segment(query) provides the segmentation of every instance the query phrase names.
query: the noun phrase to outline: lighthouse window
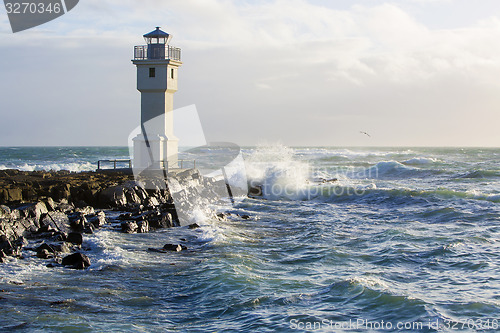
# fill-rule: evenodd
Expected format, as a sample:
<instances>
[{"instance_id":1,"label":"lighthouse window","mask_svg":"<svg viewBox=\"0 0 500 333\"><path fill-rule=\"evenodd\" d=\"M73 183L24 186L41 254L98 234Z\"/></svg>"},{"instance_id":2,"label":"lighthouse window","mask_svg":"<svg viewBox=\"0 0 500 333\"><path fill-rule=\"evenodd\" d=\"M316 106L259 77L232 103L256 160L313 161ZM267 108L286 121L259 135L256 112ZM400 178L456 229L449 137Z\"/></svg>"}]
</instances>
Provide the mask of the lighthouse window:
<instances>
[{"instance_id":1,"label":"lighthouse window","mask_svg":"<svg viewBox=\"0 0 500 333\"><path fill-rule=\"evenodd\" d=\"M155 76L155 68L149 68L149 77L154 78Z\"/></svg>"},{"instance_id":2,"label":"lighthouse window","mask_svg":"<svg viewBox=\"0 0 500 333\"><path fill-rule=\"evenodd\" d=\"M174 69L171 69L171 79L174 79Z\"/></svg>"}]
</instances>

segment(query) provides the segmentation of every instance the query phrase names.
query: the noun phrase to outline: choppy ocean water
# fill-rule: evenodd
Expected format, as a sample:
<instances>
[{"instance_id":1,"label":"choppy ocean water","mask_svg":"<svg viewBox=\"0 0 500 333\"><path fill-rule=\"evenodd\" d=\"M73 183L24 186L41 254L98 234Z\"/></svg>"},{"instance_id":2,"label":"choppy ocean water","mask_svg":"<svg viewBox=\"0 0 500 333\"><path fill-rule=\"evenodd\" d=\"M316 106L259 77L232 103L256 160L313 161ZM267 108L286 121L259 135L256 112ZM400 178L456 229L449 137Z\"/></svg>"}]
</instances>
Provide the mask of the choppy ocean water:
<instances>
[{"instance_id":1,"label":"choppy ocean water","mask_svg":"<svg viewBox=\"0 0 500 333\"><path fill-rule=\"evenodd\" d=\"M235 206L220 207L230 212L251 217L248 221L234 216L225 221L199 217L200 229L177 228L146 234L125 234L103 229L87 237L84 244L92 261L90 269L83 271L45 267L46 262L29 256L0 265L0 330L89 332L94 331L173 332L288 332L293 331L368 332L406 331L413 332L460 331L499 332L500 315L500 149L462 148L340 148L318 147L292 149L277 145L272 147L245 148L246 173L251 180L262 185L264 198L247 198ZM0 148L0 167L27 170L52 169L93 170L98 159L127 158L128 148ZM182 238L189 251L165 254L146 252L147 248L177 242Z\"/></svg>"}]
</instances>

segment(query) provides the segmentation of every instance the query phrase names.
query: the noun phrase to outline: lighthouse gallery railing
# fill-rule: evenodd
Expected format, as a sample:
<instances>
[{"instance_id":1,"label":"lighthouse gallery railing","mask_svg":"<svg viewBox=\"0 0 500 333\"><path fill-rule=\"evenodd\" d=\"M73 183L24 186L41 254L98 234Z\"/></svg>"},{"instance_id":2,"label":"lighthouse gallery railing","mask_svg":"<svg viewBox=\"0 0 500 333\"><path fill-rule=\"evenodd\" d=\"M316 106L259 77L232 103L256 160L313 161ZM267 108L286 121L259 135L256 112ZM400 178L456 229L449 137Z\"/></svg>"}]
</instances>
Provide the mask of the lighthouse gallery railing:
<instances>
[{"instance_id":1,"label":"lighthouse gallery railing","mask_svg":"<svg viewBox=\"0 0 500 333\"><path fill-rule=\"evenodd\" d=\"M181 61L181 49L176 47L171 46L161 47L152 47L149 45L140 45L134 47L134 60L161 59L165 59ZM148 47L150 48L149 53L148 52ZM154 43L150 45L155 45Z\"/></svg>"}]
</instances>

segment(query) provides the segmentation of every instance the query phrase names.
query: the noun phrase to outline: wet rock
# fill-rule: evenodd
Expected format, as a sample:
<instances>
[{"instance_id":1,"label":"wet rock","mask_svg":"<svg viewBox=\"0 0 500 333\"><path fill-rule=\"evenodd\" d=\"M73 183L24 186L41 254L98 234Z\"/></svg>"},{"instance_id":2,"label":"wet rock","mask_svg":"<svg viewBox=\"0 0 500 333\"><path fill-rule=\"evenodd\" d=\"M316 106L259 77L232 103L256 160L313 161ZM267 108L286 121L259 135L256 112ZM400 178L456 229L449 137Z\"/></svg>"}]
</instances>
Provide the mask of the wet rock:
<instances>
[{"instance_id":1,"label":"wet rock","mask_svg":"<svg viewBox=\"0 0 500 333\"><path fill-rule=\"evenodd\" d=\"M11 214L11 210L8 206L2 205L0 205L0 218L10 218Z\"/></svg>"},{"instance_id":2,"label":"wet rock","mask_svg":"<svg viewBox=\"0 0 500 333\"><path fill-rule=\"evenodd\" d=\"M36 254L38 258L44 259L53 258L55 255L56 251L51 245L44 243L43 244L39 246L36 250Z\"/></svg>"},{"instance_id":3,"label":"wet rock","mask_svg":"<svg viewBox=\"0 0 500 333\"><path fill-rule=\"evenodd\" d=\"M115 186L106 189L100 193L99 198L99 204L104 206L111 207L119 207L127 205L127 200L125 195L125 191L123 186Z\"/></svg>"},{"instance_id":4,"label":"wet rock","mask_svg":"<svg viewBox=\"0 0 500 333\"><path fill-rule=\"evenodd\" d=\"M149 225L147 221L142 221L137 223L137 233L148 233L150 229L149 230Z\"/></svg>"},{"instance_id":5,"label":"wet rock","mask_svg":"<svg viewBox=\"0 0 500 333\"><path fill-rule=\"evenodd\" d=\"M189 227L187 228L192 229L196 229L201 227L197 224L195 223L194 223L187 226Z\"/></svg>"},{"instance_id":6,"label":"wet rock","mask_svg":"<svg viewBox=\"0 0 500 333\"><path fill-rule=\"evenodd\" d=\"M75 207L71 204L68 203L67 200L61 200L61 202L57 205L56 209L61 212L66 213L71 213L74 211Z\"/></svg>"},{"instance_id":7,"label":"wet rock","mask_svg":"<svg viewBox=\"0 0 500 333\"><path fill-rule=\"evenodd\" d=\"M52 244L52 248L57 252L55 253L70 253L71 251L70 246L65 242L58 242L60 243Z\"/></svg>"},{"instance_id":8,"label":"wet rock","mask_svg":"<svg viewBox=\"0 0 500 333\"><path fill-rule=\"evenodd\" d=\"M67 237L67 241L73 244L77 245L81 245L83 242L83 236L81 233L75 232L70 232Z\"/></svg>"},{"instance_id":9,"label":"wet rock","mask_svg":"<svg viewBox=\"0 0 500 333\"><path fill-rule=\"evenodd\" d=\"M104 212L100 211L100 212L93 214L89 216L86 216L88 223L92 224L95 228L99 228L105 225L107 221L106 222L106 217Z\"/></svg>"},{"instance_id":10,"label":"wet rock","mask_svg":"<svg viewBox=\"0 0 500 333\"><path fill-rule=\"evenodd\" d=\"M57 205L51 197L49 197L44 200L43 201L45 205L49 211L53 211L56 210Z\"/></svg>"},{"instance_id":11,"label":"wet rock","mask_svg":"<svg viewBox=\"0 0 500 333\"><path fill-rule=\"evenodd\" d=\"M226 215L223 213L217 213L216 215L217 219L221 221L225 221L226 219Z\"/></svg>"},{"instance_id":12,"label":"wet rock","mask_svg":"<svg viewBox=\"0 0 500 333\"><path fill-rule=\"evenodd\" d=\"M35 203L32 203L24 204L16 208L20 211L22 217L34 217L39 220L43 213L44 214L48 213L48 209L47 208L43 202L39 202Z\"/></svg>"},{"instance_id":13,"label":"wet rock","mask_svg":"<svg viewBox=\"0 0 500 333\"><path fill-rule=\"evenodd\" d=\"M76 212L68 215L69 222L72 229L79 232L83 231L88 224L88 222L84 214L80 212Z\"/></svg>"},{"instance_id":14,"label":"wet rock","mask_svg":"<svg viewBox=\"0 0 500 333\"><path fill-rule=\"evenodd\" d=\"M240 216L240 217L245 220L251 219L250 218L250 216L248 215L244 215L246 214Z\"/></svg>"},{"instance_id":15,"label":"wet rock","mask_svg":"<svg viewBox=\"0 0 500 333\"><path fill-rule=\"evenodd\" d=\"M165 244L163 247L164 250L168 251L172 251L179 252L183 250L187 250L187 247L183 245L179 244Z\"/></svg>"},{"instance_id":16,"label":"wet rock","mask_svg":"<svg viewBox=\"0 0 500 333\"><path fill-rule=\"evenodd\" d=\"M75 205L75 212L77 212L81 213L85 215L90 215L95 214L95 211L93 207L89 206L87 206L79 207Z\"/></svg>"},{"instance_id":17,"label":"wet rock","mask_svg":"<svg viewBox=\"0 0 500 333\"><path fill-rule=\"evenodd\" d=\"M149 220L151 229L155 229L170 228L174 226L174 224L172 216L170 213L164 213L159 216L154 217L156 218L150 218Z\"/></svg>"},{"instance_id":18,"label":"wet rock","mask_svg":"<svg viewBox=\"0 0 500 333\"><path fill-rule=\"evenodd\" d=\"M43 250L37 251L37 257L41 259L47 259L52 258L54 257L54 253L52 253L49 251L45 249L41 249Z\"/></svg>"},{"instance_id":19,"label":"wet rock","mask_svg":"<svg viewBox=\"0 0 500 333\"><path fill-rule=\"evenodd\" d=\"M55 230L65 233L69 232L70 226L70 220L66 214L65 213L54 211L56 212L47 212L42 218L40 222L41 227L42 226L49 226L53 228Z\"/></svg>"},{"instance_id":20,"label":"wet rock","mask_svg":"<svg viewBox=\"0 0 500 333\"><path fill-rule=\"evenodd\" d=\"M134 221L127 221L121 223L121 229L123 233L136 233L138 228L138 226L136 222Z\"/></svg>"},{"instance_id":21,"label":"wet rock","mask_svg":"<svg viewBox=\"0 0 500 333\"><path fill-rule=\"evenodd\" d=\"M130 220L132 218L133 214L129 212L130 213L125 213L121 214L118 216L118 220Z\"/></svg>"},{"instance_id":22,"label":"wet rock","mask_svg":"<svg viewBox=\"0 0 500 333\"><path fill-rule=\"evenodd\" d=\"M70 268L77 269L84 269L90 266L91 264L89 257L84 254L80 253L74 253L63 258L62 261L62 265L67 266Z\"/></svg>"}]
</instances>

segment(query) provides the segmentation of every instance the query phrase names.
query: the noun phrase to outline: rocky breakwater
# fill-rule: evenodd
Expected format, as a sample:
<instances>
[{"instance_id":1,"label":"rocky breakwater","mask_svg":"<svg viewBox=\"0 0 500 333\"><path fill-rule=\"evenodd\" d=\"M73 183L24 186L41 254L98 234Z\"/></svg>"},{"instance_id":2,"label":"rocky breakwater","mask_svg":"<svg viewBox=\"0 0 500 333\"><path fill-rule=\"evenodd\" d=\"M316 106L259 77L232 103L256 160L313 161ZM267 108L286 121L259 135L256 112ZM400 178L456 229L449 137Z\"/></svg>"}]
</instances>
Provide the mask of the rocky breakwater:
<instances>
[{"instance_id":1,"label":"rocky breakwater","mask_svg":"<svg viewBox=\"0 0 500 333\"><path fill-rule=\"evenodd\" d=\"M84 235L106 226L128 233L145 233L156 229L173 227L188 223L190 211L196 206L208 206L224 195L225 183L204 177L197 170L189 170L175 174L169 174L168 182L162 177L145 177L134 180L133 175L123 172L93 172L71 173L66 171L52 172L24 172L16 170L2 170L0 174L0 261L7 261L9 257L23 258L23 254L35 256L48 261L48 267L63 265L71 268L82 269L91 265L91 259L85 254ZM168 185L173 182L177 189L171 193ZM181 203L177 210L174 202ZM119 214L109 214L117 210ZM119 216L111 219L110 215Z\"/></svg>"}]
</instances>

